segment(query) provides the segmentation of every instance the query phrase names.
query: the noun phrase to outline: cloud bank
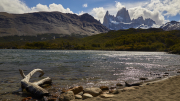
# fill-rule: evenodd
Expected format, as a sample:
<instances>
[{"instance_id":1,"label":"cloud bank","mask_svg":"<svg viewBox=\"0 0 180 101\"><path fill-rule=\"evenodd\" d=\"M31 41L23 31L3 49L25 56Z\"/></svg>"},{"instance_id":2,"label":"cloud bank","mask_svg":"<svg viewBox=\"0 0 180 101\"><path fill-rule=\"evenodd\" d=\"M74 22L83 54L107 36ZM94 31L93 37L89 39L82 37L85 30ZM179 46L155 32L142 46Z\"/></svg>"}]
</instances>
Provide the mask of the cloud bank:
<instances>
[{"instance_id":1,"label":"cloud bank","mask_svg":"<svg viewBox=\"0 0 180 101\"><path fill-rule=\"evenodd\" d=\"M40 3L38 4L34 7L30 8L23 2L19 0L1 0L0 3L0 12L5 12L18 14L27 13L35 12L44 11L58 11L64 13L74 13L68 8L65 9L61 4L57 4L53 3L54 4L49 4L49 6L40 4Z\"/></svg>"}]
</instances>

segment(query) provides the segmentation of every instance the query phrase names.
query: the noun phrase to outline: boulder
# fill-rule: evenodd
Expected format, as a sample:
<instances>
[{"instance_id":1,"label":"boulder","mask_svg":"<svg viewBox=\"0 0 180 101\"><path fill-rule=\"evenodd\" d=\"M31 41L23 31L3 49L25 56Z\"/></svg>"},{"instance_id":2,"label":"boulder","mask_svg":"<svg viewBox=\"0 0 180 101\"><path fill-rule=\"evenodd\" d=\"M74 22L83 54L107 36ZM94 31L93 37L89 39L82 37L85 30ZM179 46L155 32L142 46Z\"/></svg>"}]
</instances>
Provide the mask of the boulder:
<instances>
[{"instance_id":1,"label":"boulder","mask_svg":"<svg viewBox=\"0 0 180 101\"><path fill-rule=\"evenodd\" d=\"M125 85L126 87L137 86L144 84L141 82L130 84L126 82L125 81Z\"/></svg>"},{"instance_id":2,"label":"boulder","mask_svg":"<svg viewBox=\"0 0 180 101\"><path fill-rule=\"evenodd\" d=\"M84 93L82 97L83 99L92 98L94 96L90 95L92 94Z\"/></svg>"},{"instance_id":3,"label":"boulder","mask_svg":"<svg viewBox=\"0 0 180 101\"><path fill-rule=\"evenodd\" d=\"M82 99L82 96L80 95L75 95L75 99Z\"/></svg>"},{"instance_id":4,"label":"boulder","mask_svg":"<svg viewBox=\"0 0 180 101\"><path fill-rule=\"evenodd\" d=\"M100 89L103 90L109 90L109 87L105 86L100 86Z\"/></svg>"},{"instance_id":5,"label":"boulder","mask_svg":"<svg viewBox=\"0 0 180 101\"><path fill-rule=\"evenodd\" d=\"M99 88L86 88L85 90L84 88L84 93L88 93L92 95L94 97L95 97L101 94L102 92L103 91Z\"/></svg>"},{"instance_id":6,"label":"boulder","mask_svg":"<svg viewBox=\"0 0 180 101\"><path fill-rule=\"evenodd\" d=\"M124 86L120 83L117 83L116 86Z\"/></svg>"},{"instance_id":7,"label":"boulder","mask_svg":"<svg viewBox=\"0 0 180 101\"><path fill-rule=\"evenodd\" d=\"M117 90L119 89L115 90L111 93L114 94L119 94L119 90Z\"/></svg>"},{"instance_id":8,"label":"boulder","mask_svg":"<svg viewBox=\"0 0 180 101\"><path fill-rule=\"evenodd\" d=\"M77 94L83 91L83 87L82 86L78 86L76 87L75 87L71 89L69 89L69 91L73 91L74 94Z\"/></svg>"},{"instance_id":9,"label":"boulder","mask_svg":"<svg viewBox=\"0 0 180 101\"><path fill-rule=\"evenodd\" d=\"M111 98L115 96L111 94L110 94L101 94L100 97L105 98Z\"/></svg>"},{"instance_id":10,"label":"boulder","mask_svg":"<svg viewBox=\"0 0 180 101\"><path fill-rule=\"evenodd\" d=\"M166 72L165 72L164 74L170 74Z\"/></svg>"},{"instance_id":11,"label":"boulder","mask_svg":"<svg viewBox=\"0 0 180 101\"><path fill-rule=\"evenodd\" d=\"M143 78L139 78L139 80L148 80L148 78L147 78L141 77Z\"/></svg>"},{"instance_id":12,"label":"boulder","mask_svg":"<svg viewBox=\"0 0 180 101\"><path fill-rule=\"evenodd\" d=\"M82 96L83 95L83 91L77 94L80 95Z\"/></svg>"},{"instance_id":13,"label":"boulder","mask_svg":"<svg viewBox=\"0 0 180 101\"><path fill-rule=\"evenodd\" d=\"M73 91L68 91L64 93L64 101L68 101L76 99L75 98Z\"/></svg>"}]
</instances>

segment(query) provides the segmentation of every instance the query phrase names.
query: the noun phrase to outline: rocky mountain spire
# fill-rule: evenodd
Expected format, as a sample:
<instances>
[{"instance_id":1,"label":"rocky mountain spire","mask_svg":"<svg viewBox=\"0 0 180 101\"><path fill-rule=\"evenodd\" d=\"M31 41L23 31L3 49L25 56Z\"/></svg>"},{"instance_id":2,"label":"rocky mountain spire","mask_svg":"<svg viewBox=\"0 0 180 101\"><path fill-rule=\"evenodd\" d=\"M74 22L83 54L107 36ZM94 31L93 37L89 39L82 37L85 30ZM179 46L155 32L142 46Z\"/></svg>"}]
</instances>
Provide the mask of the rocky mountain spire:
<instances>
[{"instance_id":1,"label":"rocky mountain spire","mask_svg":"<svg viewBox=\"0 0 180 101\"><path fill-rule=\"evenodd\" d=\"M123 8L118 11L116 16L117 20L117 21L122 22L128 23L131 22L131 21L128 10L125 10L127 9L123 7Z\"/></svg>"},{"instance_id":2,"label":"rocky mountain spire","mask_svg":"<svg viewBox=\"0 0 180 101\"><path fill-rule=\"evenodd\" d=\"M107 11L104 17L103 23L104 27L105 25L108 29L109 25L109 12Z\"/></svg>"}]
</instances>

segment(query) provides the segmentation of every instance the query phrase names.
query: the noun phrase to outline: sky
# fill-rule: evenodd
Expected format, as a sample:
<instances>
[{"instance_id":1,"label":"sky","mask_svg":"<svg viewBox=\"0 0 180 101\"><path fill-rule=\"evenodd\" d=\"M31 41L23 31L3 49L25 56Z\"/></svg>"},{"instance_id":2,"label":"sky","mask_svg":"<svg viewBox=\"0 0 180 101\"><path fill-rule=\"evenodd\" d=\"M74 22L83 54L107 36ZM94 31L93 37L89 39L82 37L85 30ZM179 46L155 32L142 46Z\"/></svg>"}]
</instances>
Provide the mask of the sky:
<instances>
[{"instance_id":1,"label":"sky","mask_svg":"<svg viewBox=\"0 0 180 101\"><path fill-rule=\"evenodd\" d=\"M143 16L145 20L145 18L150 18L155 21L157 25L161 25L173 20L178 21L180 21L180 0L114 0L65 0L0 0L0 12L5 12L17 14L30 13L34 12L47 11L47 12L58 11L64 13L72 13L76 14L81 15L85 13L89 13L91 15L96 19L101 21L102 24L103 23L103 19L105 14L108 10L110 14L115 16L120 9L124 7L128 10L131 18L132 19L139 18L137 17Z\"/></svg>"}]
</instances>

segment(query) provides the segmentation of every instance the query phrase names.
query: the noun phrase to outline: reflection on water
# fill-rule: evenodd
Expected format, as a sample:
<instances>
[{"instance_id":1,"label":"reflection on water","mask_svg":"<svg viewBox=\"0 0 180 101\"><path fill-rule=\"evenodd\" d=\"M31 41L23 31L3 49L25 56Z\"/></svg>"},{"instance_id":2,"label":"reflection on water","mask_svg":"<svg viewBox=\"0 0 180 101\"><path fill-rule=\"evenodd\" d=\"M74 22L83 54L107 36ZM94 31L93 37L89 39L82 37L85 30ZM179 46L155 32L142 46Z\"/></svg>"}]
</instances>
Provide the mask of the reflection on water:
<instances>
[{"instance_id":1,"label":"reflection on water","mask_svg":"<svg viewBox=\"0 0 180 101\"><path fill-rule=\"evenodd\" d=\"M45 73L44 77L48 76L53 79L54 85L58 85L60 87L64 87L71 86L72 84L76 85L91 86L95 86L104 85L111 86L118 82L123 82L123 80L133 82L138 81L140 77L146 77L150 79L153 79L157 77L161 76L166 72L170 73L170 75L175 75L180 63L179 64L180 56L178 55L169 54L162 52L141 52L119 51L83 51L61 50L0 50L0 86L0 94L6 92L10 92L13 90L17 90L20 86L20 81L22 78L19 73L18 69L23 69L26 75L32 70L38 68L42 69ZM38 78L39 73L35 73L30 81L34 81L44 78ZM160 74L158 75L152 75L154 74Z\"/></svg>"}]
</instances>

